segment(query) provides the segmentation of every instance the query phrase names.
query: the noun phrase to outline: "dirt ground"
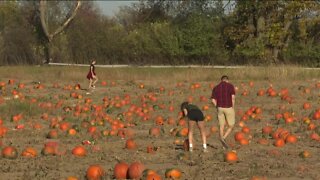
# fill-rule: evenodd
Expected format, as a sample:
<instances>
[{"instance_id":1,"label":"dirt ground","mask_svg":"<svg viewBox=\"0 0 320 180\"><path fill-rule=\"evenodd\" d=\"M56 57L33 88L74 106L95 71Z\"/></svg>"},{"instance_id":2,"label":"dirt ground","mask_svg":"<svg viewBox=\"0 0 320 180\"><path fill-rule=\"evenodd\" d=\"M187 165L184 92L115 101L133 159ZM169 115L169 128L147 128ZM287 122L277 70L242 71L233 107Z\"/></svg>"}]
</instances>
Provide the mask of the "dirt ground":
<instances>
[{"instance_id":1,"label":"dirt ground","mask_svg":"<svg viewBox=\"0 0 320 180\"><path fill-rule=\"evenodd\" d=\"M22 80L26 87L22 89L18 89L18 81L11 85L6 85L6 90L1 94L0 116L3 120L3 125L9 129L6 135L0 139L3 148L9 145L16 147L19 155L16 159L7 159L2 157L0 161L0 179L5 180L65 179L70 176L74 176L80 179L85 179L86 171L91 164L100 164L106 172L104 179L113 179L113 168L117 162L123 161L129 164L136 161L143 163L147 169L154 169L164 180L166 168L179 168L182 172L182 179L219 179L223 180L234 179L250 179L256 176L268 179L320 179L320 142L311 139L310 134L315 130L307 130L307 124L302 121L304 117L311 117L313 112L320 107L320 89L315 86L318 80L289 82L281 82L257 81L251 88L249 81L232 80L231 82L237 87L236 104L236 125L232 133L226 140L237 153L239 161L235 163L224 162L224 155L226 151L218 140L218 132L211 132L208 138L209 153L203 153L199 131L195 128L195 150L191 153L184 151L181 145L173 143L178 139L182 141L187 137L179 137L169 133L173 128L182 129L179 125L170 125L166 122L160 127L164 130L159 137L153 137L149 135L149 129L156 126L155 121L156 117L160 115L166 120L170 117L178 121L179 105L192 96L193 102L201 108L208 104L209 109L203 111L205 115L209 115L213 118L205 123L207 128L218 127L216 111L210 103L212 83L216 84L219 82L199 82L200 86L196 89L193 82L183 82L175 84L168 84L164 82L157 82L141 81L137 82L115 81L113 85L110 80L104 87L99 81L95 90L90 94L86 94L87 90L74 90L75 84L71 84L72 90L67 90L67 84L60 83L58 87L53 87L53 82L43 82L44 88L37 89L37 84L27 80ZM104 96L108 97L109 101L120 102L126 95L130 95L130 103L120 107L106 105L102 110L102 114L126 123L126 116L119 115L128 112L132 104L141 107L143 96L145 100L145 112L148 116L145 121L137 113L133 113L131 123L136 125L123 128L133 130L134 135L130 136L137 142L137 149L129 150L125 148L126 137L122 138L116 135L105 136L98 134L92 137L81 124L84 120L89 121L96 118L92 109L83 116L75 116L74 111L77 104L83 106L86 98L92 98L90 105L102 105ZM283 127L299 138L296 144L287 144L281 148L273 146L273 139L269 136L269 145L258 144L257 140L262 137L261 129L268 124L274 128ZM261 120L250 119L244 122L250 129L248 136L250 141L249 145L241 145L234 140L234 133L242 130L238 124L243 114L253 105L262 108ZM77 124L80 130L75 136L71 136L58 128L59 137L55 139L48 139L47 134L51 129L49 120L55 117L60 117L71 124L71 127ZM279 93L281 89L287 88L292 99L290 103L279 96L273 97L256 95L259 89L267 90L271 85ZM40 154L44 144L51 141L57 142L63 154L54 156ZM94 145L84 145L88 151L86 157L75 157L71 152L75 146L81 145L84 140L94 140ZM275 120L275 114L287 112L291 112L296 120L291 125ZM35 148L39 154L34 158L21 157L21 152L28 146ZM98 133L104 130L111 130L111 124L105 121L104 125L96 125ZM23 118L18 122L12 122L11 117L17 113L23 113ZM19 99L14 99L10 92L15 89L21 93ZM303 158L298 155L305 150L311 153L311 158ZM151 145L157 148L154 154L147 153L147 145ZM311 103L311 109L305 110L302 107L305 102ZM70 97L71 91L81 95L80 99ZM59 100L63 100L63 104L58 108L53 107ZM36 129L32 127L36 123L42 124L42 129ZM16 129L17 124L25 124L25 129ZM44 107L40 105L48 102L54 105L51 107ZM48 114L48 121L42 118L43 112ZM319 127L319 120L311 120L315 125ZM150 100L150 94L158 99L155 101ZM303 93L305 88L310 88L310 93ZM36 98L37 102L30 104L31 98ZM246 90L248 91L248 96L240 95ZM71 111L66 113L66 107L70 107ZM168 110L171 104L175 110ZM88 84L81 84L82 89ZM200 101L202 95L206 100ZM160 87L165 87L162 91ZM143 83L144 87L139 86ZM152 111L149 107L153 107Z\"/></svg>"}]
</instances>

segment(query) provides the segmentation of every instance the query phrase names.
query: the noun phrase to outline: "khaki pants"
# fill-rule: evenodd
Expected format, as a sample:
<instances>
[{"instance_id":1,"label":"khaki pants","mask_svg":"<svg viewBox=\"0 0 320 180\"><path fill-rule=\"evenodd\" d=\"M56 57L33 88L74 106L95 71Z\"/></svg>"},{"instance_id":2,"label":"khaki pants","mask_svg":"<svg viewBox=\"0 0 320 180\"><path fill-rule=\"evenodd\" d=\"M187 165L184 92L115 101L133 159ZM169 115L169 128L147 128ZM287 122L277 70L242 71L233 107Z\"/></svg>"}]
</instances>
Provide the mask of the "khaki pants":
<instances>
[{"instance_id":1,"label":"khaki pants","mask_svg":"<svg viewBox=\"0 0 320 180\"><path fill-rule=\"evenodd\" d=\"M221 126L225 125L225 122L227 122L228 126L233 126L235 123L235 112L233 108L232 107L230 108L224 108L218 107L218 115L219 125Z\"/></svg>"}]
</instances>

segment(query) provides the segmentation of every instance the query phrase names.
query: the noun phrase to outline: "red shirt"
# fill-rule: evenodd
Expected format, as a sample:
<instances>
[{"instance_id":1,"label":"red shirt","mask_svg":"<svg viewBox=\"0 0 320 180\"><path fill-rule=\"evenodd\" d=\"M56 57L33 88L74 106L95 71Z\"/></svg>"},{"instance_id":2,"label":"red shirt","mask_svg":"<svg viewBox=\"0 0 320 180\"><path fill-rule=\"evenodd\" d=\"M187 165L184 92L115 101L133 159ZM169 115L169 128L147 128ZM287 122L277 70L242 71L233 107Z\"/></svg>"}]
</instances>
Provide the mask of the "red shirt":
<instances>
[{"instance_id":1,"label":"red shirt","mask_svg":"<svg viewBox=\"0 0 320 180\"><path fill-rule=\"evenodd\" d=\"M223 81L222 81L212 90L212 94L211 98L216 100L217 104L217 107L228 108L232 107L232 95L235 95L235 90L233 85L227 82Z\"/></svg>"}]
</instances>

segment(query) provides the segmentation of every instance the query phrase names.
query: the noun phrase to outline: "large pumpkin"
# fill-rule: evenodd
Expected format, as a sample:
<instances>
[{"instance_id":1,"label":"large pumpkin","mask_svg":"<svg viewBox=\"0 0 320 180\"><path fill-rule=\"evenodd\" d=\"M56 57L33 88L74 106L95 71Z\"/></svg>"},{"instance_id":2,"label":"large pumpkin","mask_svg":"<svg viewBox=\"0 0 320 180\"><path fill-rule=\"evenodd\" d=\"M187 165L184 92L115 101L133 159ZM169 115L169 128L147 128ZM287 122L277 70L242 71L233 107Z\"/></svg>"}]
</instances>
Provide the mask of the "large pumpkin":
<instances>
[{"instance_id":1,"label":"large pumpkin","mask_svg":"<svg viewBox=\"0 0 320 180\"><path fill-rule=\"evenodd\" d=\"M128 175L128 178L133 179L137 179L141 178L142 174L145 169L144 165L142 163L138 162L133 162L135 163L132 163L129 167L127 175Z\"/></svg>"},{"instance_id":2,"label":"large pumpkin","mask_svg":"<svg viewBox=\"0 0 320 180\"><path fill-rule=\"evenodd\" d=\"M13 159L17 158L18 153L16 148L12 146L8 146L4 148L3 147L2 154L2 155L4 158Z\"/></svg>"},{"instance_id":3,"label":"large pumpkin","mask_svg":"<svg viewBox=\"0 0 320 180\"><path fill-rule=\"evenodd\" d=\"M116 164L114 168L114 178L117 179L126 179L127 177L128 170L129 166L127 163L121 162L117 164Z\"/></svg>"},{"instance_id":4,"label":"large pumpkin","mask_svg":"<svg viewBox=\"0 0 320 180\"><path fill-rule=\"evenodd\" d=\"M89 180L100 180L105 174L105 172L103 168L99 165L91 165L87 170L86 174L86 178Z\"/></svg>"}]
</instances>

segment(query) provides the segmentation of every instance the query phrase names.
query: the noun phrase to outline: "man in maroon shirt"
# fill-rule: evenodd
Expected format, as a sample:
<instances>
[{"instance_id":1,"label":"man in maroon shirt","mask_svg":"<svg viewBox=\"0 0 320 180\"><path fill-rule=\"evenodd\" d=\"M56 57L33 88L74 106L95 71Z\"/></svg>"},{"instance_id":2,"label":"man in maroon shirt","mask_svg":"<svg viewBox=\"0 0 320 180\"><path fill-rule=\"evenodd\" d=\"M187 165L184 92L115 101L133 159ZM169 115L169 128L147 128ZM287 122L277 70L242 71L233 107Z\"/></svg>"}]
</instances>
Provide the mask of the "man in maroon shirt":
<instances>
[{"instance_id":1,"label":"man in maroon shirt","mask_svg":"<svg viewBox=\"0 0 320 180\"><path fill-rule=\"evenodd\" d=\"M228 148L228 144L224 141L231 132L234 126L235 122L235 113L234 109L235 101L235 90L234 86L230 83L229 84L228 76L223 76L221 77L221 81L218 85L213 88L211 97L213 105L217 108L219 124L220 128L220 139L222 143L225 148ZM225 133L224 135L224 132L225 124L227 124L228 128Z\"/></svg>"}]
</instances>

